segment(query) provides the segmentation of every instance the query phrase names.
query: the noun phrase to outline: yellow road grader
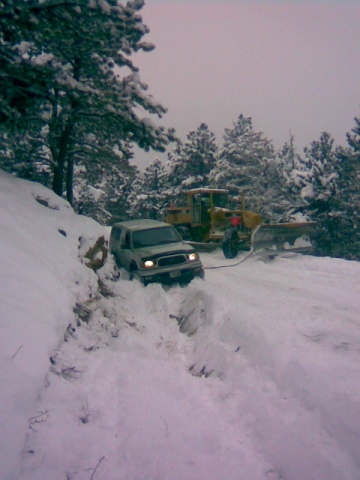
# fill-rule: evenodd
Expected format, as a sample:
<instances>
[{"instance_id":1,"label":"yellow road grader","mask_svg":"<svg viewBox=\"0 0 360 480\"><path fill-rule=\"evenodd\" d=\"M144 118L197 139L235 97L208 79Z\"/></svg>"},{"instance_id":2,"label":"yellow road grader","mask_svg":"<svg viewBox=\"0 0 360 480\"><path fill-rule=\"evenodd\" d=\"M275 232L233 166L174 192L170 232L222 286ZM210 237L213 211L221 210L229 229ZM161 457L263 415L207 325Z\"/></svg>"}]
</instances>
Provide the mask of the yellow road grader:
<instances>
[{"instance_id":1,"label":"yellow road grader","mask_svg":"<svg viewBox=\"0 0 360 480\"><path fill-rule=\"evenodd\" d=\"M221 245L226 258L235 258L239 250L252 250L254 253L269 257L290 252L308 253L312 247L309 235L316 222L269 224L263 223L261 216L257 213L246 210L243 199L242 208L229 208L229 195L227 189L198 188L186 192L188 201L187 205L183 207L171 206L166 212L165 221L176 228L184 240L188 241L200 250L212 250Z\"/></svg>"}]
</instances>

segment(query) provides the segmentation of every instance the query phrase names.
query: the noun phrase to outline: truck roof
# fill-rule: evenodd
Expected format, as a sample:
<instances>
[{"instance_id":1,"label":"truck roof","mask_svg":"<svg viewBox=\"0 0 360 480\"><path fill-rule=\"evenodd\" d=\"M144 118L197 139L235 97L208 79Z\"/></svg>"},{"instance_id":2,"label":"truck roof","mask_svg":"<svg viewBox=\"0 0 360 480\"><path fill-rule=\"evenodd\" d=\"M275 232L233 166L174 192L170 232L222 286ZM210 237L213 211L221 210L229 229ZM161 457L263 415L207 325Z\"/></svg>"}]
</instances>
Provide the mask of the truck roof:
<instances>
[{"instance_id":1,"label":"truck roof","mask_svg":"<svg viewBox=\"0 0 360 480\"><path fill-rule=\"evenodd\" d=\"M156 228L168 226L167 227L171 226L167 223L155 220L149 219L138 219L136 220L132 220L120 222L113 224L113 227L124 227L128 229L129 230L138 230Z\"/></svg>"}]
</instances>

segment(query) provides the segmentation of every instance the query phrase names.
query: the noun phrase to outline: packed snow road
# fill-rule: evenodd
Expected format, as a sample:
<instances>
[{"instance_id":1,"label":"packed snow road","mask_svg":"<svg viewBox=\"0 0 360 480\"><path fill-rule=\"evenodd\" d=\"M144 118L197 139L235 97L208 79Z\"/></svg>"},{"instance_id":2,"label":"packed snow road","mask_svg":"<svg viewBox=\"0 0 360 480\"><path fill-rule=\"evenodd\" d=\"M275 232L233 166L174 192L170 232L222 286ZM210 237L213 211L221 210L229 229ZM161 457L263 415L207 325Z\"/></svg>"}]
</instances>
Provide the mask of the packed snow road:
<instances>
[{"instance_id":1,"label":"packed snow road","mask_svg":"<svg viewBox=\"0 0 360 480\"><path fill-rule=\"evenodd\" d=\"M265 263L252 258L237 267L207 271L207 294L214 298L212 313L215 337L233 348L236 352L222 371L223 381L232 387L234 394L234 408L240 417L247 419L252 435L259 440L263 451L274 463L279 478L296 479L351 479L360 478L358 453L360 449L359 370L360 346L358 307L359 264L354 263L295 255ZM221 258L206 256L206 264L224 263Z\"/></svg>"}]
</instances>

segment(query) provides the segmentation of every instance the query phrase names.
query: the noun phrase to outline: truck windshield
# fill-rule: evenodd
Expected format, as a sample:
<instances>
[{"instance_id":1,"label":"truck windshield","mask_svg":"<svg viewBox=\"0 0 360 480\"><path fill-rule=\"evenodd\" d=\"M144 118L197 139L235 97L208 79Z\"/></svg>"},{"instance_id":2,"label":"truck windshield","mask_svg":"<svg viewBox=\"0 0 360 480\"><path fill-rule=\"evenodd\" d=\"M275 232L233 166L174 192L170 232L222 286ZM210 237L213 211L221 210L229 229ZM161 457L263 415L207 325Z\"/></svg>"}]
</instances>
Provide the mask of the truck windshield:
<instances>
[{"instance_id":1,"label":"truck windshield","mask_svg":"<svg viewBox=\"0 0 360 480\"><path fill-rule=\"evenodd\" d=\"M139 248L170 243L180 242L181 240L175 229L170 226L168 227L163 227L151 229L137 231L133 232L132 238L133 240L133 248Z\"/></svg>"}]
</instances>

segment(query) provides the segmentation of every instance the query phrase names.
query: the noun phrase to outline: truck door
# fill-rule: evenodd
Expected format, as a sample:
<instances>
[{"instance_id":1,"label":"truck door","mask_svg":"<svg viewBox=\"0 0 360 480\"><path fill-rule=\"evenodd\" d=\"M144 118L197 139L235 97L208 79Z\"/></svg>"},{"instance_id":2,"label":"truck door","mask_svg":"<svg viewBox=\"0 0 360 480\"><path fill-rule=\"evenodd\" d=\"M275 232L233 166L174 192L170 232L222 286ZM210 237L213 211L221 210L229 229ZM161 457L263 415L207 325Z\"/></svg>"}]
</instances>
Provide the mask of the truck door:
<instances>
[{"instance_id":1,"label":"truck door","mask_svg":"<svg viewBox=\"0 0 360 480\"><path fill-rule=\"evenodd\" d=\"M132 255L130 240L130 231L124 229L121 236L120 243L119 259L121 263L121 264L125 269L129 270L131 261Z\"/></svg>"}]
</instances>

